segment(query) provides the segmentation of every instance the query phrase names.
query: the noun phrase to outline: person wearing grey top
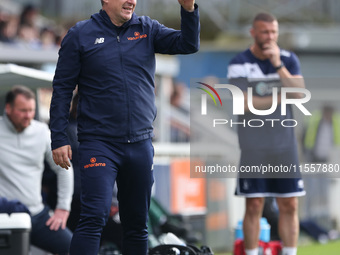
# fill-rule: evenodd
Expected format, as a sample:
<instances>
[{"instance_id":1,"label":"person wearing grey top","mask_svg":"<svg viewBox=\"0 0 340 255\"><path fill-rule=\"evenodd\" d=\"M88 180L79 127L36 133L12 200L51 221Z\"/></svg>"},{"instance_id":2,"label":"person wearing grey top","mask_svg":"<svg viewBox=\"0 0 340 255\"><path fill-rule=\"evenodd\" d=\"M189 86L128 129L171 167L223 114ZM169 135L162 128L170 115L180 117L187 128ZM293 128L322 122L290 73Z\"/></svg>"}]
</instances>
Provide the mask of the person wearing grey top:
<instances>
[{"instance_id":1,"label":"person wearing grey top","mask_svg":"<svg viewBox=\"0 0 340 255\"><path fill-rule=\"evenodd\" d=\"M19 200L23 204L29 209L32 221L31 242L34 245L53 254L68 254L72 234L70 230L66 228L66 225L69 214L73 191L73 169L66 170L54 164L51 151L51 147L50 132L47 124L34 120L36 104L35 99L35 95L29 88L22 86L15 86L6 94L6 102L4 114L0 121L0 197ZM42 203L41 189L42 177L44 169L44 159L48 163L53 171L57 174L58 182L58 202L53 214L54 215L50 215L50 209Z\"/></svg>"}]
</instances>

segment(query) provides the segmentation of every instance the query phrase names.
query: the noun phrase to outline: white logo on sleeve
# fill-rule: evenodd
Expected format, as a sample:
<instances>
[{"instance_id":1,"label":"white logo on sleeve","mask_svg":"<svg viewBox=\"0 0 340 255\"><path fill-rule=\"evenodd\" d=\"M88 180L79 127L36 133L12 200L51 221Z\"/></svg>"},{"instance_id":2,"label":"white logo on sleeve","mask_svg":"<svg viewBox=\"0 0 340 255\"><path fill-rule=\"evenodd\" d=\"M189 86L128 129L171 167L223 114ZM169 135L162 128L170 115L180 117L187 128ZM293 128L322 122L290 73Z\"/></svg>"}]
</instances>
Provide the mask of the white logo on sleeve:
<instances>
[{"instance_id":1,"label":"white logo on sleeve","mask_svg":"<svg viewBox=\"0 0 340 255\"><path fill-rule=\"evenodd\" d=\"M94 45L95 44L99 44L104 43L104 38L96 38Z\"/></svg>"}]
</instances>

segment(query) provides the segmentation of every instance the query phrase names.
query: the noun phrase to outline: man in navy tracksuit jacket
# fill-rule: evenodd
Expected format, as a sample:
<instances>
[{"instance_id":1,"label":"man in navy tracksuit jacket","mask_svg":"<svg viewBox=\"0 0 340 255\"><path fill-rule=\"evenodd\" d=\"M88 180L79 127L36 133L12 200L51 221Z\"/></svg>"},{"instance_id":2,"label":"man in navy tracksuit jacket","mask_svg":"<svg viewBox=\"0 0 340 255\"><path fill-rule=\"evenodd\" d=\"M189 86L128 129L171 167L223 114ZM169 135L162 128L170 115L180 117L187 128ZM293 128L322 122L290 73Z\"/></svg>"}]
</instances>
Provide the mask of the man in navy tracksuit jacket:
<instances>
[{"instance_id":1,"label":"man in navy tracksuit jacket","mask_svg":"<svg viewBox=\"0 0 340 255\"><path fill-rule=\"evenodd\" d=\"M199 50L199 33L200 29L198 7L193 0L177 0L181 5L181 30L177 31L166 27L148 17L139 17L134 12L137 0L102 0L102 10L88 20L80 22L70 29L63 41L59 53L59 58L53 83L53 95L50 109L53 157L56 164L66 169L70 166L69 160L72 156L66 132L67 123L72 92L77 84L79 96L78 116L79 163L81 174L82 196L81 218L72 240L70 254L93 255L98 254L101 231L108 219L114 182L117 180L120 215L123 228L123 254L143 255L147 253L147 219L152 183L153 148L151 141L153 134L152 123L156 115L154 88L155 62L155 53L174 54L190 54Z\"/></svg>"}]
</instances>

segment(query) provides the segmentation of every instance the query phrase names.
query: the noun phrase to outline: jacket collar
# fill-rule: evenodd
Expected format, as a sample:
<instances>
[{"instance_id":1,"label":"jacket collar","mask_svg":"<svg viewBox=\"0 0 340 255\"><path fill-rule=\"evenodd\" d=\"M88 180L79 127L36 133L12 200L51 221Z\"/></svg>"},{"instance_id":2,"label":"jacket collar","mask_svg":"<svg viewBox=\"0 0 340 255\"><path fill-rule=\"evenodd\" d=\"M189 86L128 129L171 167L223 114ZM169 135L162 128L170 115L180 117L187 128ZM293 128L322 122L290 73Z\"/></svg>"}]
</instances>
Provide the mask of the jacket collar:
<instances>
[{"instance_id":1,"label":"jacket collar","mask_svg":"<svg viewBox=\"0 0 340 255\"><path fill-rule=\"evenodd\" d=\"M122 28L124 28L135 24L139 24L141 23L138 16L134 13L133 12L131 19L123 24L121 27ZM117 26L113 24L110 18L107 13L103 10L101 9L99 13L99 14L103 20L104 18L105 23L108 24L112 25L117 28L118 28Z\"/></svg>"}]
</instances>

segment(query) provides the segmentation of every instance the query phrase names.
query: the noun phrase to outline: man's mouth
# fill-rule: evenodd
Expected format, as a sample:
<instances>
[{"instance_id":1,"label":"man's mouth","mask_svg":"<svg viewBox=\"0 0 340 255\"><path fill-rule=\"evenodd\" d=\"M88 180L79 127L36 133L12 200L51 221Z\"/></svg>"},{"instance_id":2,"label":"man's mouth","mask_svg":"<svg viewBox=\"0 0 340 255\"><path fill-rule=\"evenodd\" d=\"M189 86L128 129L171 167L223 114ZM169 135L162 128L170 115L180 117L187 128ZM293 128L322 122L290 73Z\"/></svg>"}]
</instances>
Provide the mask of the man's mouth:
<instances>
[{"instance_id":1,"label":"man's mouth","mask_svg":"<svg viewBox=\"0 0 340 255\"><path fill-rule=\"evenodd\" d=\"M128 11L132 11L133 9L133 7L123 7L124 10Z\"/></svg>"}]
</instances>

